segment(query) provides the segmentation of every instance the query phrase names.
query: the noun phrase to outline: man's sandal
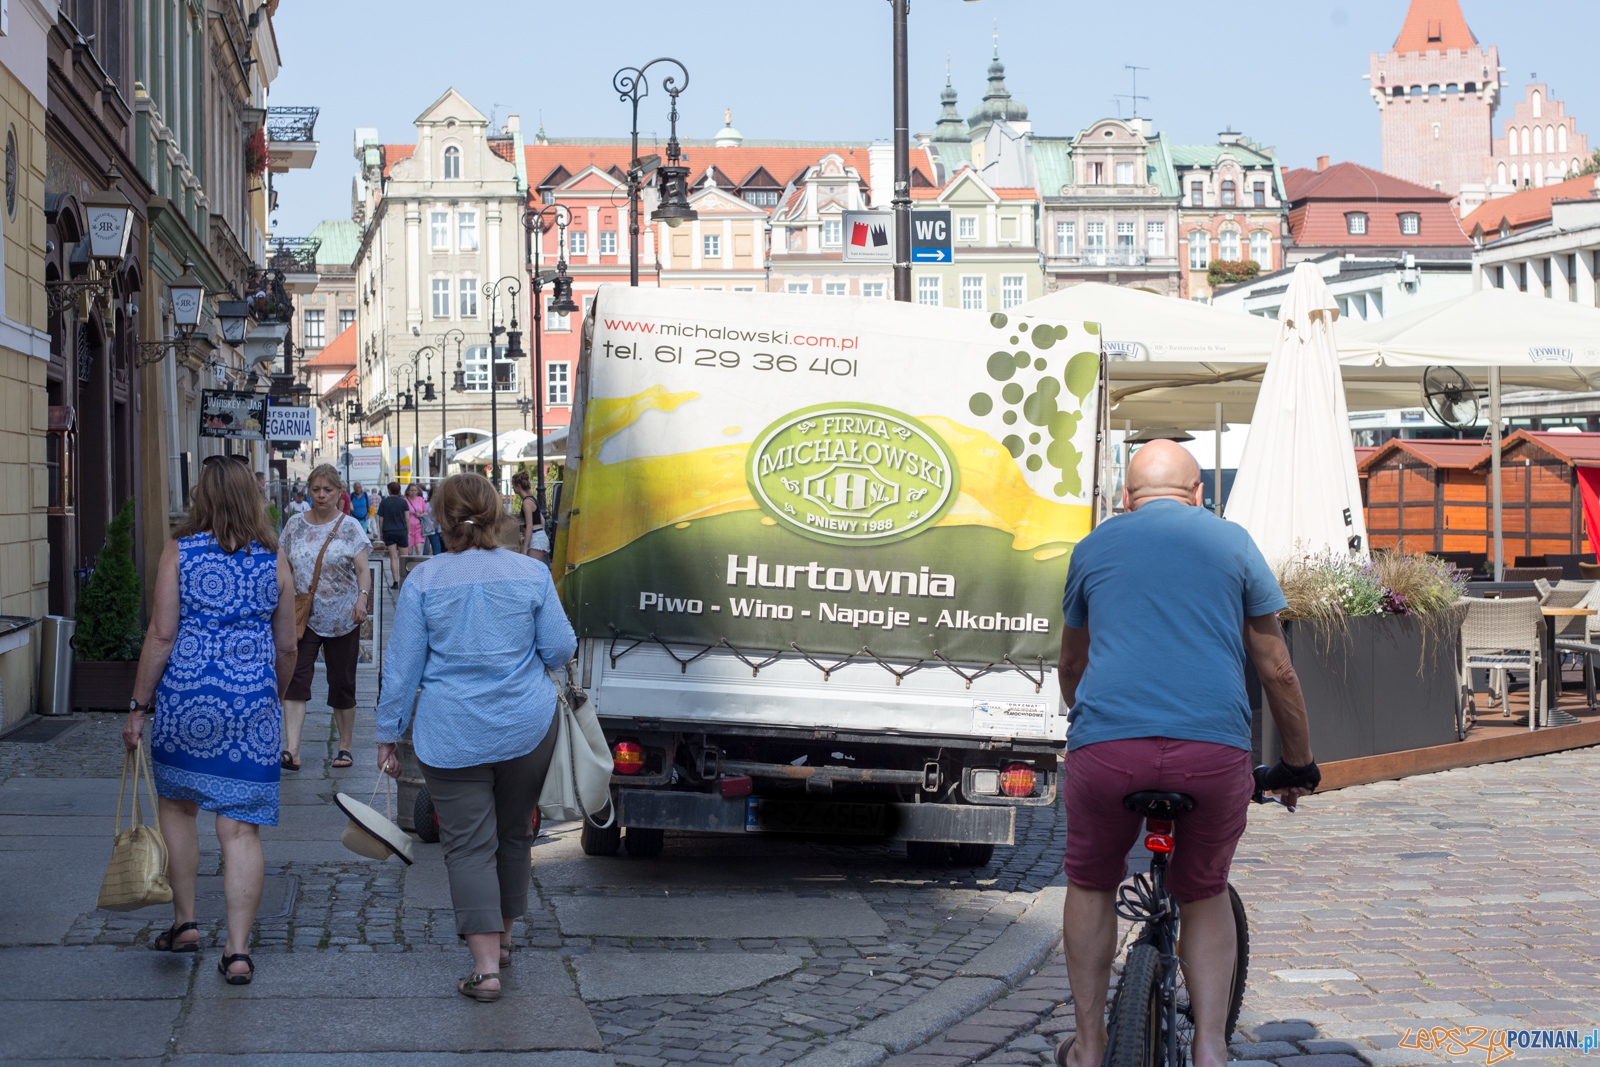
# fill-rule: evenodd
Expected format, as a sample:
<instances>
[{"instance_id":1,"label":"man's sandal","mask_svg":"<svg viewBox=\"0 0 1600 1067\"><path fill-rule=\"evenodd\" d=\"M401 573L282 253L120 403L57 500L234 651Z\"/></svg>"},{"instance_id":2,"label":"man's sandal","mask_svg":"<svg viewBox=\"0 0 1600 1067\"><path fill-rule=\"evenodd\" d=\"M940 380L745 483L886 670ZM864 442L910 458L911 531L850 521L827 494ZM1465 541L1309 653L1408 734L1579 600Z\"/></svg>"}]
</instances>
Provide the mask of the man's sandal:
<instances>
[{"instance_id":1,"label":"man's sandal","mask_svg":"<svg viewBox=\"0 0 1600 1067\"><path fill-rule=\"evenodd\" d=\"M301 764L288 750L284 750L281 755L280 760L280 766L282 770L299 771L301 768Z\"/></svg>"},{"instance_id":2,"label":"man's sandal","mask_svg":"<svg viewBox=\"0 0 1600 1067\"><path fill-rule=\"evenodd\" d=\"M253 979L254 969L253 961L249 955L242 954L225 955L220 958L218 964L218 971L230 985L249 985ZM236 962L244 962L250 970L243 974L232 973L229 968Z\"/></svg>"},{"instance_id":3,"label":"man's sandal","mask_svg":"<svg viewBox=\"0 0 1600 1067\"><path fill-rule=\"evenodd\" d=\"M1076 1034L1072 1034L1057 1045L1054 1055L1054 1061L1058 1067L1068 1067L1067 1056L1075 1040Z\"/></svg>"},{"instance_id":4,"label":"man's sandal","mask_svg":"<svg viewBox=\"0 0 1600 1067\"><path fill-rule=\"evenodd\" d=\"M350 768L353 764L353 757L350 751L346 750L339 750L330 765L335 768Z\"/></svg>"},{"instance_id":5,"label":"man's sandal","mask_svg":"<svg viewBox=\"0 0 1600 1067\"><path fill-rule=\"evenodd\" d=\"M458 980L457 986L458 992L474 1000L487 1003L498 1001L502 992L498 989L480 989L481 983L491 979L497 980L501 977L497 972L490 974L474 974Z\"/></svg>"},{"instance_id":6,"label":"man's sandal","mask_svg":"<svg viewBox=\"0 0 1600 1067\"><path fill-rule=\"evenodd\" d=\"M176 924L157 936L151 945L152 950L175 953L198 953L199 943L197 922L188 922L181 924ZM190 930L197 931L197 938L193 941L180 942L177 937Z\"/></svg>"}]
</instances>

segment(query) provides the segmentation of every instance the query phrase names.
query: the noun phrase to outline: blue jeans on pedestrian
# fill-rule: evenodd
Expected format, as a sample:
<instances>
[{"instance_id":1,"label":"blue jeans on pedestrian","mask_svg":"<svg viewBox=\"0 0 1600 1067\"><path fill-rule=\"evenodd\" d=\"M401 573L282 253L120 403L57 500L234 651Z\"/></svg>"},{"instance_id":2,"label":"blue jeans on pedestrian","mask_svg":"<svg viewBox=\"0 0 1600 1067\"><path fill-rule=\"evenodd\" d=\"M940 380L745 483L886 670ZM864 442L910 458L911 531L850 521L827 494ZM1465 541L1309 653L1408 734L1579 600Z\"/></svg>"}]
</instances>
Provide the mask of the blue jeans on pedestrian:
<instances>
[{"instance_id":1,"label":"blue jeans on pedestrian","mask_svg":"<svg viewBox=\"0 0 1600 1067\"><path fill-rule=\"evenodd\" d=\"M427 539L431 547L431 551L433 555L441 555L444 551L442 540L442 536L438 533L433 533L428 535Z\"/></svg>"}]
</instances>

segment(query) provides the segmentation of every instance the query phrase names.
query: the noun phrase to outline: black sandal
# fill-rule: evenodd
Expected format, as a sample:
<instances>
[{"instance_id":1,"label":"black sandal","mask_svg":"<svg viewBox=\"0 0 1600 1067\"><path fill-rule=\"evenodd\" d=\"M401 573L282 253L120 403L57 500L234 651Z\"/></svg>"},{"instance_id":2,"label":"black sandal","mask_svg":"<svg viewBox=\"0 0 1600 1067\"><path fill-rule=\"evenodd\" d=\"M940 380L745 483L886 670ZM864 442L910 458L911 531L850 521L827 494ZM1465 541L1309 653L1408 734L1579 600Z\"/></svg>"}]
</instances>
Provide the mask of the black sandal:
<instances>
[{"instance_id":1,"label":"black sandal","mask_svg":"<svg viewBox=\"0 0 1600 1067\"><path fill-rule=\"evenodd\" d=\"M297 771L301 770L301 763L295 760L291 753L287 750L283 750L280 759L280 766L282 770Z\"/></svg>"},{"instance_id":2,"label":"black sandal","mask_svg":"<svg viewBox=\"0 0 1600 1067\"><path fill-rule=\"evenodd\" d=\"M353 766L353 754L348 750L338 750L330 766L336 768L348 768Z\"/></svg>"},{"instance_id":3,"label":"black sandal","mask_svg":"<svg viewBox=\"0 0 1600 1067\"><path fill-rule=\"evenodd\" d=\"M511 965L513 961L515 945L503 943L499 945L499 962L502 969Z\"/></svg>"},{"instance_id":4,"label":"black sandal","mask_svg":"<svg viewBox=\"0 0 1600 1067\"><path fill-rule=\"evenodd\" d=\"M218 963L218 971L230 985L249 985L253 979L254 969L253 959L247 954L222 955ZM249 968L248 972L241 974L231 973L229 969L233 963L243 961Z\"/></svg>"},{"instance_id":5,"label":"black sandal","mask_svg":"<svg viewBox=\"0 0 1600 1067\"><path fill-rule=\"evenodd\" d=\"M492 990L480 988L481 984L487 980L500 978L499 973L485 974L475 974L459 979L457 985L458 992L476 1001L490 1003L497 1001L501 995L501 989Z\"/></svg>"},{"instance_id":6,"label":"black sandal","mask_svg":"<svg viewBox=\"0 0 1600 1067\"><path fill-rule=\"evenodd\" d=\"M199 938L192 942L180 942L176 939L183 933L192 930L198 931L197 922L188 922L180 925L176 924L157 936L151 946L151 950L176 953L198 953Z\"/></svg>"}]
</instances>

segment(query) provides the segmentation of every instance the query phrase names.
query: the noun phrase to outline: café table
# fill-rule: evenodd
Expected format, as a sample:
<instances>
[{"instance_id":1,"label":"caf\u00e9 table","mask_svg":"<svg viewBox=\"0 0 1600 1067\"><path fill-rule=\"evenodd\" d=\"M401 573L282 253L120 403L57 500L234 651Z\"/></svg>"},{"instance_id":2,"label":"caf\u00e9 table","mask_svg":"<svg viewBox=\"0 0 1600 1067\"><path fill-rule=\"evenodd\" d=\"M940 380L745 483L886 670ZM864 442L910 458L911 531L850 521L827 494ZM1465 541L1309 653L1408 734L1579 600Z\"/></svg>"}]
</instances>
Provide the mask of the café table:
<instances>
[{"instance_id":1,"label":"caf\u00e9 table","mask_svg":"<svg viewBox=\"0 0 1600 1067\"><path fill-rule=\"evenodd\" d=\"M1562 685L1559 654L1556 647L1556 633L1561 619L1594 616L1600 613L1596 609L1576 607L1545 607L1540 610L1547 620L1544 637L1544 660L1547 665L1548 710L1542 727L1576 725L1580 720L1560 710L1558 706L1562 690ZM1530 716L1534 715L1533 697L1530 692Z\"/></svg>"}]
</instances>

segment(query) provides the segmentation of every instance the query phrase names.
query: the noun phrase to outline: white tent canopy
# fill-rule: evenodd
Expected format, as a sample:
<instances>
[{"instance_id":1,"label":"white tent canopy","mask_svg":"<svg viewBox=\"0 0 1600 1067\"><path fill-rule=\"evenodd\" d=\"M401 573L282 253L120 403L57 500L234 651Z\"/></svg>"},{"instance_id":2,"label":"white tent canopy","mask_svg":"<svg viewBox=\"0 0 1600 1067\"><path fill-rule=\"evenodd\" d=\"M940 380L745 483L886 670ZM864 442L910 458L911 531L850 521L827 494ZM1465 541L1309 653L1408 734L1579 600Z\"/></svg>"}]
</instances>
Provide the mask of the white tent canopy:
<instances>
[{"instance_id":1,"label":"white tent canopy","mask_svg":"<svg viewBox=\"0 0 1600 1067\"><path fill-rule=\"evenodd\" d=\"M538 451L538 438L534 433L519 428L501 432L498 439L498 457L501 463L537 460ZM452 462L465 466L485 465L492 462L491 441L487 438L472 445L457 451L452 458ZM568 429L565 425L549 429L544 436L544 452L546 460L563 457L557 451L557 447L565 444Z\"/></svg>"},{"instance_id":2,"label":"white tent canopy","mask_svg":"<svg viewBox=\"0 0 1600 1067\"><path fill-rule=\"evenodd\" d=\"M1227 518L1246 527L1269 562L1276 563L1302 553L1365 551L1367 546L1361 496L1335 340L1334 321L1340 316L1337 305L1315 264L1301 263L1294 271L1282 306L1273 353L1264 373L1243 456L1226 509Z\"/></svg>"},{"instance_id":3,"label":"white tent canopy","mask_svg":"<svg viewBox=\"0 0 1600 1067\"><path fill-rule=\"evenodd\" d=\"M1366 362L1391 367L1454 366L1458 368L1501 366L1507 383L1523 379L1532 387L1588 389L1600 373L1600 310L1515 291L1488 289L1429 305L1389 319L1353 325L1341 336L1340 359L1348 365Z\"/></svg>"}]
</instances>

